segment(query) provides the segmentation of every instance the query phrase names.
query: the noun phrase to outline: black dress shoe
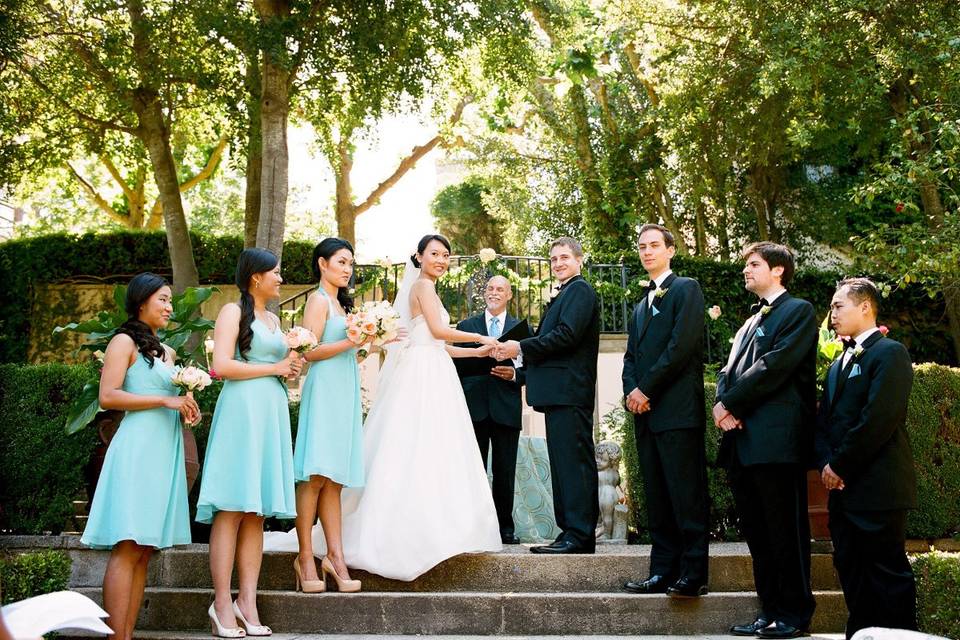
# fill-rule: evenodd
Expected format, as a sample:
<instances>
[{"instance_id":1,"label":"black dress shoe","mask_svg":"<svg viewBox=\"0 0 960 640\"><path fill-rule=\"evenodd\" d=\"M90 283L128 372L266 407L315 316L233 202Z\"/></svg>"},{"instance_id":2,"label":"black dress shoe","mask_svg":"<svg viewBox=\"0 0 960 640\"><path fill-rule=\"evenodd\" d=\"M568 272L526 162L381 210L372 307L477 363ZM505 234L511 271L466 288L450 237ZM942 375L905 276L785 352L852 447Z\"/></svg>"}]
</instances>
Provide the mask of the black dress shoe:
<instances>
[{"instance_id":1,"label":"black dress shoe","mask_svg":"<svg viewBox=\"0 0 960 640\"><path fill-rule=\"evenodd\" d=\"M771 638L775 639L786 638L794 638L806 634L806 632L789 624L780 621L776 621L771 625L763 628L757 631L756 636L762 638Z\"/></svg>"},{"instance_id":2,"label":"black dress shoe","mask_svg":"<svg viewBox=\"0 0 960 640\"><path fill-rule=\"evenodd\" d=\"M754 636L761 629L766 627L771 623L766 618L758 617L754 622L731 626L730 631L733 635L744 636Z\"/></svg>"},{"instance_id":3,"label":"black dress shoe","mask_svg":"<svg viewBox=\"0 0 960 640\"><path fill-rule=\"evenodd\" d=\"M652 575L644 581L628 581L622 586L626 591L639 594L660 594L665 593L671 582L663 575Z\"/></svg>"},{"instance_id":4,"label":"black dress shoe","mask_svg":"<svg viewBox=\"0 0 960 640\"><path fill-rule=\"evenodd\" d=\"M516 535L512 534L501 535L502 544L520 544L520 539Z\"/></svg>"},{"instance_id":5,"label":"black dress shoe","mask_svg":"<svg viewBox=\"0 0 960 640\"><path fill-rule=\"evenodd\" d=\"M705 583L691 579L687 577L682 577L674 584L666 589L666 594L671 597L678 598L695 598L708 594L708 588Z\"/></svg>"},{"instance_id":6,"label":"black dress shoe","mask_svg":"<svg viewBox=\"0 0 960 640\"><path fill-rule=\"evenodd\" d=\"M593 547L589 547L567 540L560 540L548 545L535 546L530 548L531 553L544 554L593 554L595 550Z\"/></svg>"}]
</instances>

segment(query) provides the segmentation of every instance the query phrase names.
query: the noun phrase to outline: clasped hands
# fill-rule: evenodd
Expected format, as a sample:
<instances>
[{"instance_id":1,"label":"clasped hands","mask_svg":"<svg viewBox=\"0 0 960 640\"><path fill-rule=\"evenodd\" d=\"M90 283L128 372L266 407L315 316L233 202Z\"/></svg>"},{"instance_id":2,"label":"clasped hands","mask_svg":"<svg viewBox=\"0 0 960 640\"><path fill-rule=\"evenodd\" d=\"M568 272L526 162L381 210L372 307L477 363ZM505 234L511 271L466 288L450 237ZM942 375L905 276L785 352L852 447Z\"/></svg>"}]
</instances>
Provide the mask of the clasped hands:
<instances>
[{"instance_id":1,"label":"clasped hands","mask_svg":"<svg viewBox=\"0 0 960 640\"><path fill-rule=\"evenodd\" d=\"M510 340L512 341L500 342L497 343L491 353L491 357L499 361L511 359L516 359L520 354L520 346L518 341Z\"/></svg>"},{"instance_id":2,"label":"clasped hands","mask_svg":"<svg viewBox=\"0 0 960 640\"><path fill-rule=\"evenodd\" d=\"M639 388L636 388L628 394L625 399L625 405L628 411L638 415L648 411L651 409L650 400Z\"/></svg>"},{"instance_id":3,"label":"clasped hands","mask_svg":"<svg viewBox=\"0 0 960 640\"><path fill-rule=\"evenodd\" d=\"M715 425L722 430L726 432L736 429L742 429L743 425L742 421L734 416L721 402L717 402L713 408L712 413Z\"/></svg>"},{"instance_id":4,"label":"clasped hands","mask_svg":"<svg viewBox=\"0 0 960 640\"><path fill-rule=\"evenodd\" d=\"M842 490L846 487L843 479L834 472L829 464L824 466L821 472L821 480L825 488L829 490Z\"/></svg>"}]
</instances>

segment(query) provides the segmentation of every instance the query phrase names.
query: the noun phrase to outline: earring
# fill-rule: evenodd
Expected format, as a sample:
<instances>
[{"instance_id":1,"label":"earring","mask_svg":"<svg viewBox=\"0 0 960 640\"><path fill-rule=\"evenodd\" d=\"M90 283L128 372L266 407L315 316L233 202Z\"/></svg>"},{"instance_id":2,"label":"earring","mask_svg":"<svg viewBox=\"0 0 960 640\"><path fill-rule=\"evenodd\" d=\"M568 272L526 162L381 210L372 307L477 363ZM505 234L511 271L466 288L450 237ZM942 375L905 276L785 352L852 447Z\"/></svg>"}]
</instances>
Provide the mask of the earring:
<instances>
[{"instance_id":1,"label":"earring","mask_svg":"<svg viewBox=\"0 0 960 640\"><path fill-rule=\"evenodd\" d=\"M255 281L255 287L258 288L260 287L260 283L259 281Z\"/></svg>"}]
</instances>

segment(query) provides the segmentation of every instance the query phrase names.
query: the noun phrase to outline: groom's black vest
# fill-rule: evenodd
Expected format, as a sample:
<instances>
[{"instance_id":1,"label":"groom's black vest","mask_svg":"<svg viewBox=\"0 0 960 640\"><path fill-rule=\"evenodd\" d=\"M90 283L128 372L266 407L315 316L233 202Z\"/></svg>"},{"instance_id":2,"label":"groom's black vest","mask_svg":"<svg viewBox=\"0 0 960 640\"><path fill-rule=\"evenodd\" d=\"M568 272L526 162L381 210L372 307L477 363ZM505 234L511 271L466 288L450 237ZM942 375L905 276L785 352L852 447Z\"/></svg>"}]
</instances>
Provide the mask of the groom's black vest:
<instances>
[{"instance_id":1,"label":"groom's black vest","mask_svg":"<svg viewBox=\"0 0 960 640\"><path fill-rule=\"evenodd\" d=\"M577 406L594 407L600 327L600 311L595 291L580 275L567 282L545 309L539 326L535 335L520 342L525 373L527 403L536 409L553 406Z\"/></svg>"}]
</instances>

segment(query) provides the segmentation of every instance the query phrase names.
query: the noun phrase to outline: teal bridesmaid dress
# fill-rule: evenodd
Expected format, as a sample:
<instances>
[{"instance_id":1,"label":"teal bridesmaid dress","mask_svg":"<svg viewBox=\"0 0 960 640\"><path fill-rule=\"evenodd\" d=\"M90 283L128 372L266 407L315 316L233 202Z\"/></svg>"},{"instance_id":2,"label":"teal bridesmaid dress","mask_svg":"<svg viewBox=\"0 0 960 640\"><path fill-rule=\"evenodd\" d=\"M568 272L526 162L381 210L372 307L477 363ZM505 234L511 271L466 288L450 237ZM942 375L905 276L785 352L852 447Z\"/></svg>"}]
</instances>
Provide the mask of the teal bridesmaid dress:
<instances>
[{"instance_id":1,"label":"teal bridesmaid dress","mask_svg":"<svg viewBox=\"0 0 960 640\"><path fill-rule=\"evenodd\" d=\"M294 473L297 481L307 481L311 475L323 476L346 487L361 487L364 483L364 472L362 442L362 415L360 378L355 349L349 349L333 357L311 363L302 390L294 459ZM328 294L321 288L318 293L327 299L329 312L320 341L324 343L336 342L346 338L346 319L340 315Z\"/></svg>"},{"instance_id":2,"label":"teal bridesmaid dress","mask_svg":"<svg viewBox=\"0 0 960 640\"><path fill-rule=\"evenodd\" d=\"M272 375L249 379L225 381L216 405L206 449L197 508L196 521L210 524L217 511L243 512L292 520L296 515L290 419L286 388L277 377ZM279 329L272 331L256 318L252 324L253 336L246 360L241 359L238 349L234 359L248 363L275 363L285 358L289 352L283 332Z\"/></svg>"},{"instance_id":3,"label":"teal bridesmaid dress","mask_svg":"<svg viewBox=\"0 0 960 640\"><path fill-rule=\"evenodd\" d=\"M181 424L178 411L160 407L151 409L127 411L108 449L81 542L91 548L106 549L123 540L131 540L140 545L161 548L191 543ZM140 355L127 370L121 389L133 394L175 396L180 392L171 382L173 366L155 357L152 368L146 358Z\"/></svg>"}]
</instances>

